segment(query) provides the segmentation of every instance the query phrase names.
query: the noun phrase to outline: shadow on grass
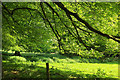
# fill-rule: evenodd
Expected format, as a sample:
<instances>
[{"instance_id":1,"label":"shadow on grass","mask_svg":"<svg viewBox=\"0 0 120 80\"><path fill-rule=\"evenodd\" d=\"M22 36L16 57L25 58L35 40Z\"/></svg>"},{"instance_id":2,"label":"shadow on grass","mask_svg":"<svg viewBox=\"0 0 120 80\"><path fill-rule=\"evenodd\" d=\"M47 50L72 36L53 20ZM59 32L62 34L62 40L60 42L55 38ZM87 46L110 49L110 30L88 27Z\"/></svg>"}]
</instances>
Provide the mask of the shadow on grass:
<instances>
[{"instance_id":1,"label":"shadow on grass","mask_svg":"<svg viewBox=\"0 0 120 80\"><path fill-rule=\"evenodd\" d=\"M3 70L3 76L2 80L12 80L10 79L15 80L24 80L22 79L27 80L46 80L46 70L45 66L43 67L37 66L39 65L31 64L17 63L7 62L3 62L3 66L2 64ZM57 80L55 79L60 80L117 80L119 79L109 78L96 78L97 75L91 74L85 74L81 71L80 70L78 75L77 72L67 71L62 71L58 69L50 68L50 76L51 80ZM45 62L44 64L40 64L42 65L46 65Z\"/></svg>"},{"instance_id":2,"label":"shadow on grass","mask_svg":"<svg viewBox=\"0 0 120 80\"><path fill-rule=\"evenodd\" d=\"M45 65L46 65L45 63L41 65L44 65L44 67L41 67L37 65L25 64L21 62L19 63L13 62L15 63L11 62L3 62L3 80L7 80L14 79L21 80L23 79L28 80L26 79L32 80L30 79L35 80L45 80L46 78L46 70ZM56 80L56 78L62 80L67 80L72 79L79 80L83 79L81 80L94 80L96 77L97 79L96 80L117 80L119 79L109 78L111 77L107 78L100 78L102 77L97 78L97 76L99 75L93 74L87 74L83 73L83 71L74 72L72 71L67 70L63 71L65 70L55 69L50 69L50 77L52 80ZM26 56L22 55L22 57L26 58L27 61L39 61L40 58L44 60L45 59L47 58L48 59L47 57L53 58L54 60L54 57L56 61L58 57L58 61L60 59L65 59L67 58L60 55L55 54L45 55L45 56L41 54L39 55L36 57L30 56ZM9 56L4 55L4 60L7 60L7 58L11 57ZM117 64L115 63L107 63L110 64Z\"/></svg>"},{"instance_id":3,"label":"shadow on grass","mask_svg":"<svg viewBox=\"0 0 120 80\"><path fill-rule=\"evenodd\" d=\"M26 79L29 78L45 78L46 77L45 72L46 74L45 70L47 70L43 67L34 66L26 64L19 63L18 65L18 63L4 62L2 63L3 71L3 79L14 79L19 78L17 79L22 78Z\"/></svg>"}]
</instances>

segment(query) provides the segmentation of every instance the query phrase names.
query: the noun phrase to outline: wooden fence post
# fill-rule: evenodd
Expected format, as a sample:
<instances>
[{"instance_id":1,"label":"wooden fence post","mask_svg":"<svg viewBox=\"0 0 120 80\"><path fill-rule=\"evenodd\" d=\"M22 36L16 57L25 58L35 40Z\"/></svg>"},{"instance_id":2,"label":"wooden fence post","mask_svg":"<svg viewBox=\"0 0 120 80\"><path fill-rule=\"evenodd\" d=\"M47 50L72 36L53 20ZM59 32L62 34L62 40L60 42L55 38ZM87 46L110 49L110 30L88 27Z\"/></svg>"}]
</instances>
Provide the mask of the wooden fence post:
<instances>
[{"instance_id":1,"label":"wooden fence post","mask_svg":"<svg viewBox=\"0 0 120 80\"><path fill-rule=\"evenodd\" d=\"M47 80L50 80L49 68L49 63L46 63L46 72Z\"/></svg>"},{"instance_id":2,"label":"wooden fence post","mask_svg":"<svg viewBox=\"0 0 120 80\"><path fill-rule=\"evenodd\" d=\"M2 51L0 51L0 80L2 80L3 74L2 63Z\"/></svg>"}]
</instances>

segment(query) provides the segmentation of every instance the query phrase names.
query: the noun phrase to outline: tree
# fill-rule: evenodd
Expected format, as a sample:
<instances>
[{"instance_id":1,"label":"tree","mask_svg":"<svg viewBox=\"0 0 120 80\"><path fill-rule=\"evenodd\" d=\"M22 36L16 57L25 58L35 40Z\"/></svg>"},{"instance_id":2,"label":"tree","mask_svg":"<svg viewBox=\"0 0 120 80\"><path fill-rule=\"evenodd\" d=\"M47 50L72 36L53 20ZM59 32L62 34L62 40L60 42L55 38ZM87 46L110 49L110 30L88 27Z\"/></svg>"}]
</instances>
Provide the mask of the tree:
<instances>
[{"instance_id":1,"label":"tree","mask_svg":"<svg viewBox=\"0 0 120 80\"><path fill-rule=\"evenodd\" d=\"M3 45L3 49L11 49L11 46L15 47L16 45L26 50L31 51L39 50L42 51L46 51L42 45L43 44L47 45L45 48L48 50L52 44L50 40L52 39L52 43L58 46L59 50L64 53L76 53L80 51L78 50L89 50L94 49L100 51L105 51L107 48L108 42L112 40L112 43L117 47L118 43L120 43L120 36L118 33L118 10L115 8L118 8L118 3L109 3L89 2L82 2L74 3L63 2L65 3L57 2L48 2L32 3L27 2L23 3L16 2L18 3L2 3L3 21ZM7 38L8 39L10 40L8 42ZM49 44L46 42L50 42ZM109 45L110 46L113 44ZM118 49L113 49L116 50Z\"/></svg>"},{"instance_id":2,"label":"tree","mask_svg":"<svg viewBox=\"0 0 120 80\"><path fill-rule=\"evenodd\" d=\"M15 56L21 56L20 52L19 51L15 51L14 57Z\"/></svg>"}]
</instances>

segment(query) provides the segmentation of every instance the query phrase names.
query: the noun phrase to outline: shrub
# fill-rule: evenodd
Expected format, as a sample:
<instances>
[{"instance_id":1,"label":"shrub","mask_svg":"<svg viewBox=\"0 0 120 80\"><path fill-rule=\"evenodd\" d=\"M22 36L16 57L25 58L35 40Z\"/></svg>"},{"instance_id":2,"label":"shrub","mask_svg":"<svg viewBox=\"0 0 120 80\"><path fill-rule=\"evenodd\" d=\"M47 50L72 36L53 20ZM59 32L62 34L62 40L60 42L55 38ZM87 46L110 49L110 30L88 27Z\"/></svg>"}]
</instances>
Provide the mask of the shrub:
<instances>
[{"instance_id":1,"label":"shrub","mask_svg":"<svg viewBox=\"0 0 120 80\"><path fill-rule=\"evenodd\" d=\"M59 58L55 57L53 57L53 59L55 62L59 61Z\"/></svg>"},{"instance_id":2,"label":"shrub","mask_svg":"<svg viewBox=\"0 0 120 80\"><path fill-rule=\"evenodd\" d=\"M105 58L101 59L101 62L105 63L109 62L118 61L118 58L110 57L109 58Z\"/></svg>"},{"instance_id":3,"label":"shrub","mask_svg":"<svg viewBox=\"0 0 120 80\"><path fill-rule=\"evenodd\" d=\"M54 61L60 63L64 63L68 61L65 59L60 59L56 57L53 57L53 59Z\"/></svg>"},{"instance_id":4,"label":"shrub","mask_svg":"<svg viewBox=\"0 0 120 80\"><path fill-rule=\"evenodd\" d=\"M80 52L78 53L81 57L88 58L99 58L103 56L104 55L99 52L95 50L91 49L92 50L87 51L89 50L82 51L81 49Z\"/></svg>"},{"instance_id":5,"label":"shrub","mask_svg":"<svg viewBox=\"0 0 120 80\"><path fill-rule=\"evenodd\" d=\"M92 58L94 59L89 59L89 62L92 63L99 63L100 61L96 59Z\"/></svg>"},{"instance_id":6,"label":"shrub","mask_svg":"<svg viewBox=\"0 0 120 80\"><path fill-rule=\"evenodd\" d=\"M59 59L58 63L66 63L69 62L65 59Z\"/></svg>"},{"instance_id":7,"label":"shrub","mask_svg":"<svg viewBox=\"0 0 120 80\"><path fill-rule=\"evenodd\" d=\"M82 62L89 63L89 60L84 58L81 58Z\"/></svg>"},{"instance_id":8,"label":"shrub","mask_svg":"<svg viewBox=\"0 0 120 80\"><path fill-rule=\"evenodd\" d=\"M14 62L25 62L27 60L23 57L17 56L10 56L8 59L9 61Z\"/></svg>"},{"instance_id":9,"label":"shrub","mask_svg":"<svg viewBox=\"0 0 120 80\"><path fill-rule=\"evenodd\" d=\"M97 78L98 77L102 77L106 76L106 72L100 68L99 67L96 73Z\"/></svg>"},{"instance_id":10,"label":"shrub","mask_svg":"<svg viewBox=\"0 0 120 80\"><path fill-rule=\"evenodd\" d=\"M76 61L72 59L68 58L65 59L70 63L76 63Z\"/></svg>"},{"instance_id":11,"label":"shrub","mask_svg":"<svg viewBox=\"0 0 120 80\"><path fill-rule=\"evenodd\" d=\"M2 60L7 60L9 57L10 56L2 55Z\"/></svg>"},{"instance_id":12,"label":"shrub","mask_svg":"<svg viewBox=\"0 0 120 80\"><path fill-rule=\"evenodd\" d=\"M32 57L28 59L32 62L35 61L35 62L39 60L39 58L37 57Z\"/></svg>"},{"instance_id":13,"label":"shrub","mask_svg":"<svg viewBox=\"0 0 120 80\"><path fill-rule=\"evenodd\" d=\"M53 62L54 62L51 58L45 57L39 57L39 61L52 63Z\"/></svg>"},{"instance_id":14,"label":"shrub","mask_svg":"<svg viewBox=\"0 0 120 80\"><path fill-rule=\"evenodd\" d=\"M50 63L54 62L51 58L49 58L45 61Z\"/></svg>"}]
</instances>

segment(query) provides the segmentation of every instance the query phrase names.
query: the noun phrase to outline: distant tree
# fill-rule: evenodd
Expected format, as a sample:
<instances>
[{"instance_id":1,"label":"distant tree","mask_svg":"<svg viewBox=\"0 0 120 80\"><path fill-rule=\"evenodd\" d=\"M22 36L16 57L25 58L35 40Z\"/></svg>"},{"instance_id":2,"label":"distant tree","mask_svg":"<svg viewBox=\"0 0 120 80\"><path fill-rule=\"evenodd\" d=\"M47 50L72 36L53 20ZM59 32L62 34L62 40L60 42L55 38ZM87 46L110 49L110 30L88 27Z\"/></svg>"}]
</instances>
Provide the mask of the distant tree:
<instances>
[{"instance_id":1,"label":"distant tree","mask_svg":"<svg viewBox=\"0 0 120 80\"><path fill-rule=\"evenodd\" d=\"M19 51L15 51L15 55L14 53L13 56L21 56L20 52Z\"/></svg>"}]
</instances>

